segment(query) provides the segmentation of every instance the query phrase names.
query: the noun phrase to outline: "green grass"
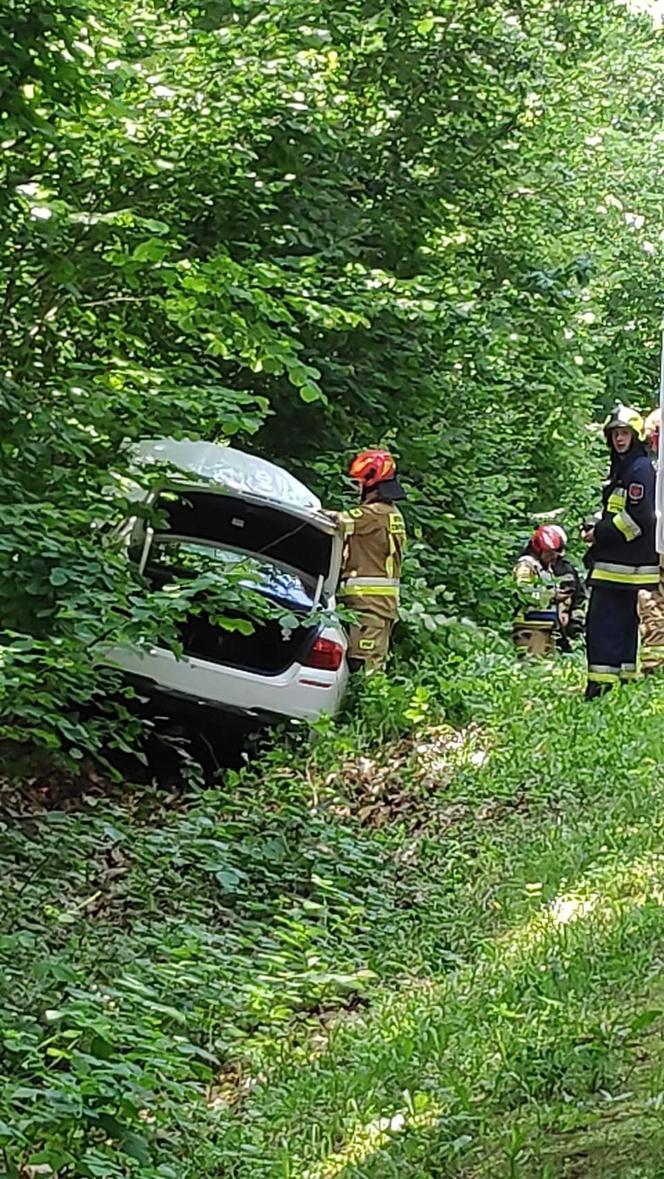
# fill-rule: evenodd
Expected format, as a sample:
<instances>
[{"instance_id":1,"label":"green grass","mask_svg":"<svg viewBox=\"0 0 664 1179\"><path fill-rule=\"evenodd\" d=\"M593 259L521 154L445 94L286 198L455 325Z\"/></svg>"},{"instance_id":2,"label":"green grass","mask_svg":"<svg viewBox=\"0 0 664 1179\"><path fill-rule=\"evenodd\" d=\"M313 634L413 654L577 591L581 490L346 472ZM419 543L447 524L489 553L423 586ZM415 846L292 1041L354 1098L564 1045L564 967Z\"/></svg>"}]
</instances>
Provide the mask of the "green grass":
<instances>
[{"instance_id":1,"label":"green grass","mask_svg":"<svg viewBox=\"0 0 664 1179\"><path fill-rule=\"evenodd\" d=\"M488 656L458 667L452 691L444 673L425 666L416 682L370 683L356 716L309 744L281 746L244 775L229 775L222 787L180 799L143 791L86 800L74 809L5 820L3 831L3 1091L0 1100L0 1137L8 1176L29 1161L62 1175L258 1179L436 1179L443 1176L664 1176L664 975L664 686L652 681L588 706L575 664L527 670ZM464 724L454 731L439 713L441 695Z\"/></svg>"}]
</instances>

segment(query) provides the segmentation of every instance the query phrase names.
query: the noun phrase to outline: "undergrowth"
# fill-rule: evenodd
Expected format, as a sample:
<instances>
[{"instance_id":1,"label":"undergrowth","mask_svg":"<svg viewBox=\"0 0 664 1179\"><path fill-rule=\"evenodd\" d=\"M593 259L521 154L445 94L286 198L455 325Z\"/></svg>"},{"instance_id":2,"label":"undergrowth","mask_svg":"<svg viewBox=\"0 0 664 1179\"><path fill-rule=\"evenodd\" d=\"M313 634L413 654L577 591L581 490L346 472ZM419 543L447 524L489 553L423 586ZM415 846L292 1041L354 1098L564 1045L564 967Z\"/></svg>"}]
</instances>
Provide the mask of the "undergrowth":
<instances>
[{"instance_id":1,"label":"undergrowth","mask_svg":"<svg viewBox=\"0 0 664 1179\"><path fill-rule=\"evenodd\" d=\"M29 792L5 794L2 827L2 1093L0 1097L0 1143L6 1176L301 1179L584 1174L656 1174L664 1084L657 1048L662 1005L664 788L654 735L663 727L664 693L655 679L588 706L581 698L581 673L574 661L527 669L488 650L367 682L344 722L287 738L241 773L229 772L217 787L181 795L143 788L86 795L67 809L39 810ZM644 1143L620 1172L601 1169L606 1125Z\"/></svg>"}]
</instances>

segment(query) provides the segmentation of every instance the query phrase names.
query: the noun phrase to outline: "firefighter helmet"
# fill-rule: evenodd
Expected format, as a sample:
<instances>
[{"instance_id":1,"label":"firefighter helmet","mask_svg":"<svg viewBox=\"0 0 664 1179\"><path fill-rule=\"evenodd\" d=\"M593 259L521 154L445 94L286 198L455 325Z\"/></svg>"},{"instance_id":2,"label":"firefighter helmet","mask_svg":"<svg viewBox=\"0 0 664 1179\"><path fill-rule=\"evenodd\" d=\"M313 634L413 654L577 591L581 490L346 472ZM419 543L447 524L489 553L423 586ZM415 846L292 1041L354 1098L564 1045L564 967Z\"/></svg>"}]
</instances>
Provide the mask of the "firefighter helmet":
<instances>
[{"instance_id":1,"label":"firefighter helmet","mask_svg":"<svg viewBox=\"0 0 664 1179\"><path fill-rule=\"evenodd\" d=\"M555 524L549 526L551 530L558 534L561 540L563 549L567 546L568 541L568 537L566 532L562 526Z\"/></svg>"},{"instance_id":2,"label":"firefighter helmet","mask_svg":"<svg viewBox=\"0 0 664 1179\"><path fill-rule=\"evenodd\" d=\"M388 451L380 449L370 449L359 453L350 465L349 472L350 477L358 481L364 489L368 490L384 482L394 479L396 472L396 463L393 457Z\"/></svg>"},{"instance_id":3,"label":"firefighter helmet","mask_svg":"<svg viewBox=\"0 0 664 1179\"><path fill-rule=\"evenodd\" d=\"M540 525L533 533L530 540L531 548L537 556L541 556L545 552L557 552L562 551L564 544L562 533L562 529L554 525Z\"/></svg>"},{"instance_id":4,"label":"firefighter helmet","mask_svg":"<svg viewBox=\"0 0 664 1179\"><path fill-rule=\"evenodd\" d=\"M611 445L611 430L622 427L631 429L638 441L643 442L645 438L645 425L641 414L633 408L622 404L617 404L605 420L603 428L606 440Z\"/></svg>"},{"instance_id":5,"label":"firefighter helmet","mask_svg":"<svg viewBox=\"0 0 664 1179\"><path fill-rule=\"evenodd\" d=\"M645 421L645 438L650 448L657 453L659 450L659 442L661 427L661 410L657 408L648 415Z\"/></svg>"}]
</instances>

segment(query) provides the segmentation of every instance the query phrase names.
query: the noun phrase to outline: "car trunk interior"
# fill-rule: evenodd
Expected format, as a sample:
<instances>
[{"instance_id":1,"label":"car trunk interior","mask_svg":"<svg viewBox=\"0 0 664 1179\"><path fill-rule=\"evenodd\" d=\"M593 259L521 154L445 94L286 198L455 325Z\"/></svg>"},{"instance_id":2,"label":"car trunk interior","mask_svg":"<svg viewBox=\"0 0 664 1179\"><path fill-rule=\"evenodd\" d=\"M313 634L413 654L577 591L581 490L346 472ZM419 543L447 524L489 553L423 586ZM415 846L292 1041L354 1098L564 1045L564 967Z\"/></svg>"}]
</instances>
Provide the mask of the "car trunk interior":
<instances>
[{"instance_id":1,"label":"car trunk interior","mask_svg":"<svg viewBox=\"0 0 664 1179\"><path fill-rule=\"evenodd\" d=\"M312 588L329 571L332 549L332 536L287 512L223 495L187 491L186 496L158 501L156 527L159 536L173 535L204 541L263 556L271 561L299 570ZM304 658L315 640L319 627L304 624L285 631L275 618L260 622L253 619L254 631L247 635L215 625L203 611L189 617L181 624L180 637L186 654L213 662L266 675L277 675ZM155 588L161 588L173 580L173 572L156 564L148 558L145 574ZM299 618L304 619L309 611L300 604L281 602ZM247 619L251 614L242 615L229 610L227 616Z\"/></svg>"}]
</instances>

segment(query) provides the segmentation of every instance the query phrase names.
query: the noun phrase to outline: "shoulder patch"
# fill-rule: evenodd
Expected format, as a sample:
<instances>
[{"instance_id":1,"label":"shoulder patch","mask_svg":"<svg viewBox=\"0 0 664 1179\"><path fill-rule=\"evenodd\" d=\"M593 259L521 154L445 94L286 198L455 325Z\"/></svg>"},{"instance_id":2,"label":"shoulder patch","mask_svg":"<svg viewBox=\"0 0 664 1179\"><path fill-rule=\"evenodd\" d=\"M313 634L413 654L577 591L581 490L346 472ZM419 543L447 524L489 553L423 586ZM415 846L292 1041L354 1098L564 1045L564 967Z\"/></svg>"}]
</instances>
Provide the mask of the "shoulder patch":
<instances>
[{"instance_id":1,"label":"shoulder patch","mask_svg":"<svg viewBox=\"0 0 664 1179\"><path fill-rule=\"evenodd\" d=\"M645 493L644 484L637 482L633 482L629 484L628 493L630 500L638 501L643 499Z\"/></svg>"}]
</instances>

